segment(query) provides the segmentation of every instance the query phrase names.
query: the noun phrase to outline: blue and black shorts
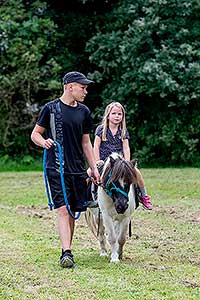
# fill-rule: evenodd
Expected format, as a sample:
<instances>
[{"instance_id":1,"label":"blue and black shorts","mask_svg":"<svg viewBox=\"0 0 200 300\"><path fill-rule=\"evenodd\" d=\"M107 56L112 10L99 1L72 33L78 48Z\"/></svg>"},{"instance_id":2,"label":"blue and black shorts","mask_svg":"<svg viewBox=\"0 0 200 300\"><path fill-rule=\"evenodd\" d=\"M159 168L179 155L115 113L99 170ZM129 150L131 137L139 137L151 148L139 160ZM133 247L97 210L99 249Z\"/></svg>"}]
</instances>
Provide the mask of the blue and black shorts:
<instances>
[{"instance_id":1,"label":"blue and black shorts","mask_svg":"<svg viewBox=\"0 0 200 300\"><path fill-rule=\"evenodd\" d=\"M71 211L75 212L79 212L86 211L88 204L88 200L87 185L86 181L87 177L88 177L86 173L84 174L64 174L64 180L66 189L67 199L70 206ZM63 193L61 182L60 174L57 170L47 169L47 174L52 198L55 208L58 208L63 206L66 205L64 198Z\"/></svg>"}]
</instances>

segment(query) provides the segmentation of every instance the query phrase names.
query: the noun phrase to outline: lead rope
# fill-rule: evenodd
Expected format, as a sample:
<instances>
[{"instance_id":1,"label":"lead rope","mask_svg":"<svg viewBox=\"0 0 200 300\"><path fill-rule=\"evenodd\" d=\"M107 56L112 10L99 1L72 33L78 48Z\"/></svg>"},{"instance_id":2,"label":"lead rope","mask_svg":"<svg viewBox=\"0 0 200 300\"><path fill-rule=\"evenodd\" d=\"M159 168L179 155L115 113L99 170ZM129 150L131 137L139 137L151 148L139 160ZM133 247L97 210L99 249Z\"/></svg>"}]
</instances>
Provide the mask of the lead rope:
<instances>
[{"instance_id":1,"label":"lead rope","mask_svg":"<svg viewBox=\"0 0 200 300\"><path fill-rule=\"evenodd\" d=\"M69 205L67 197L65 184L64 179L63 161L62 154L62 150L60 144L56 141L54 141L54 142L58 148L59 154L60 173L61 184L62 186L63 195L66 207L69 214L72 218L76 220L80 217L81 213L79 211L75 216L72 212ZM55 206L54 204L51 200L51 198L49 190L49 185L46 167L47 149L44 149L43 158L43 162L44 180L45 182L46 192L48 200L48 205L51 211Z\"/></svg>"}]
</instances>

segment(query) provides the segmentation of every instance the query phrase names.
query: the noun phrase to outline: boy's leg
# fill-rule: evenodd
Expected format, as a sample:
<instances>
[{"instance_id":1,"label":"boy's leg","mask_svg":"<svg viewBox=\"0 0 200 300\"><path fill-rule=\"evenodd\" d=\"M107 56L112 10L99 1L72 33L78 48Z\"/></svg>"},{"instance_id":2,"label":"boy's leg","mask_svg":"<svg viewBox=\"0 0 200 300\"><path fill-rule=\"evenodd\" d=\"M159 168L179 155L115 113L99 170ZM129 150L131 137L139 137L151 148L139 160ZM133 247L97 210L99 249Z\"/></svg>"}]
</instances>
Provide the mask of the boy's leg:
<instances>
[{"instance_id":1,"label":"boy's leg","mask_svg":"<svg viewBox=\"0 0 200 300\"><path fill-rule=\"evenodd\" d=\"M68 249L69 250L71 250L71 247L74 230L74 224L75 224L74 220L69 214L66 208L66 206L63 206L57 209L58 213L58 230L62 248L64 251Z\"/></svg>"},{"instance_id":2,"label":"boy's leg","mask_svg":"<svg viewBox=\"0 0 200 300\"><path fill-rule=\"evenodd\" d=\"M75 265L72 254L71 253L71 247L74 230L74 224L75 224L74 220L69 214L66 208L65 202L64 200L61 182L60 175L61 174L54 170L48 170L48 176L52 199L54 203L55 207L57 211L58 229L58 231L62 247L62 254L60 258L60 263L62 267L71 267ZM68 201L70 200L71 196L70 178L69 177L65 178L65 183Z\"/></svg>"},{"instance_id":3,"label":"boy's leg","mask_svg":"<svg viewBox=\"0 0 200 300\"><path fill-rule=\"evenodd\" d=\"M75 266L75 262L74 262L72 253L71 252L71 246L73 237L75 221L69 214L65 206L61 206L63 207L58 208L58 229L62 247L62 254L60 258L60 265L65 268L70 268Z\"/></svg>"}]
</instances>

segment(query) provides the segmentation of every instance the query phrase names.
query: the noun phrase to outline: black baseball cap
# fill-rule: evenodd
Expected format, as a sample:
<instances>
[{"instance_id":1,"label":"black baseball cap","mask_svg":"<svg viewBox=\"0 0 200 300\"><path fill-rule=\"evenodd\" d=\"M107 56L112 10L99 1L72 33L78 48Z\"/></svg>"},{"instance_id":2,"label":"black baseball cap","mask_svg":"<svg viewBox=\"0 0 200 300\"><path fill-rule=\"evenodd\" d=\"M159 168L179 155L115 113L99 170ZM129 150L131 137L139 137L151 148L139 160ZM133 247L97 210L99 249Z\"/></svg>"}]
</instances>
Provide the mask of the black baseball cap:
<instances>
[{"instance_id":1,"label":"black baseball cap","mask_svg":"<svg viewBox=\"0 0 200 300\"><path fill-rule=\"evenodd\" d=\"M94 83L94 81L87 79L85 75L81 73L76 71L71 71L73 72L69 72L64 75L63 80L63 84L71 83L74 82L79 83L84 85L88 85L92 83Z\"/></svg>"}]
</instances>

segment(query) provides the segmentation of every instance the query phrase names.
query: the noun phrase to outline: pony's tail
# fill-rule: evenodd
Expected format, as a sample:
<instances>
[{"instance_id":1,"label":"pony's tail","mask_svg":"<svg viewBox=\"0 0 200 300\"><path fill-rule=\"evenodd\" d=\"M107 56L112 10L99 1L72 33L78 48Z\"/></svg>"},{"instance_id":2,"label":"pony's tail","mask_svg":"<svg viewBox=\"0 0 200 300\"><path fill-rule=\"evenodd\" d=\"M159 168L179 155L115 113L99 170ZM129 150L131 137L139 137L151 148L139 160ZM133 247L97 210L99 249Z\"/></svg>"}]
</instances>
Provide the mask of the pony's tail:
<instances>
[{"instance_id":1,"label":"pony's tail","mask_svg":"<svg viewBox=\"0 0 200 300\"><path fill-rule=\"evenodd\" d=\"M85 213L85 219L87 224L91 230L93 234L97 239L98 237L98 225L97 220L94 215L92 211L90 210L92 209L87 209L87 211Z\"/></svg>"}]
</instances>

